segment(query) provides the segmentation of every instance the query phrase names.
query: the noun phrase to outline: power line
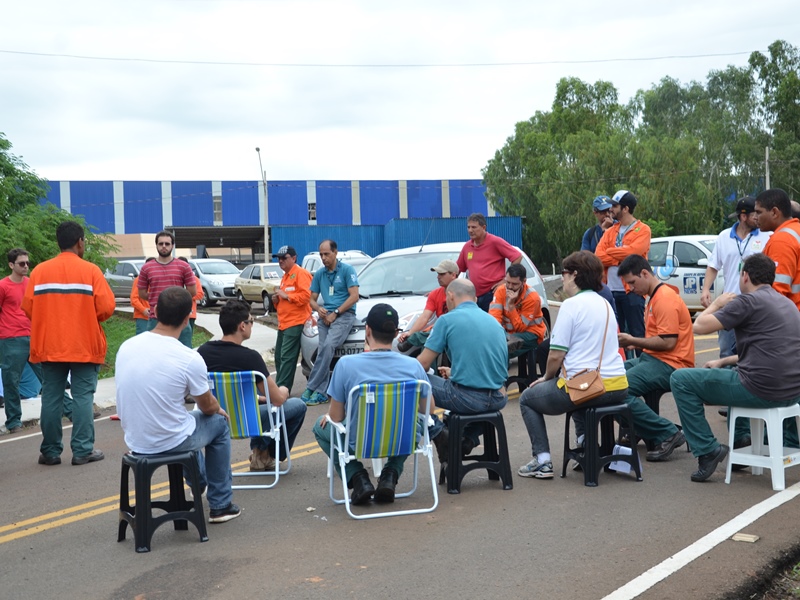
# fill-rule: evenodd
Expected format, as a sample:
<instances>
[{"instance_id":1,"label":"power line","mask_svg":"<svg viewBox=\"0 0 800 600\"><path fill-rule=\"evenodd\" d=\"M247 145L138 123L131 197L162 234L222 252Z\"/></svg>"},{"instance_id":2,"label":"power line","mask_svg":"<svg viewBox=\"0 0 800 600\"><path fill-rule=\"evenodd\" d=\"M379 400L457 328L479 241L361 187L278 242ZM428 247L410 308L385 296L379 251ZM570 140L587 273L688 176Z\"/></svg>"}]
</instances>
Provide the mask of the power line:
<instances>
[{"instance_id":1,"label":"power line","mask_svg":"<svg viewBox=\"0 0 800 600\"><path fill-rule=\"evenodd\" d=\"M384 64L354 63L350 64L338 63L286 63L219 61L178 60L174 59L155 59L131 57L114 57L35 52L0 49L0 53L53 58L65 58L82 60L168 64L219 66L266 67L289 68L385 68L389 69L448 68L522 67L527 66L567 65L630 62L649 62L656 61L738 56L751 54L753 51L683 55L669 55L650 57L615 58L601 59L533 61L470 63L418 63Z\"/></svg>"}]
</instances>

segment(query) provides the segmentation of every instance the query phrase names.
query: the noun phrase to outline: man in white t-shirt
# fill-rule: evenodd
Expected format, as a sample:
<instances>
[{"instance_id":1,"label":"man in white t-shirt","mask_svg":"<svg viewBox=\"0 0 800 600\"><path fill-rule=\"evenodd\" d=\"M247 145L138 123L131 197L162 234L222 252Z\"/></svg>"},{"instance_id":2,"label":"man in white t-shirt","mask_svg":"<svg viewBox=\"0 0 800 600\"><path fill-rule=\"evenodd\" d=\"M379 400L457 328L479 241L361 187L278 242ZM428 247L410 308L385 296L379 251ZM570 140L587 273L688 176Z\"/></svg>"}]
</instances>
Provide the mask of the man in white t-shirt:
<instances>
[{"instance_id":1,"label":"man in white t-shirt","mask_svg":"<svg viewBox=\"0 0 800 600\"><path fill-rule=\"evenodd\" d=\"M178 337L188 323L192 307L192 295L182 287L169 287L159 294L156 311L158 323L152 330L131 338L122 344L117 354L116 365L117 408L127 446L136 454L196 451L200 457L201 487L208 487L207 497L210 509L209 523L222 523L238 517L242 511L232 500L231 446L226 414L210 391L205 363L199 354L181 344ZM183 401L188 393L195 397L197 410L186 412Z\"/></svg>"},{"instance_id":2,"label":"man in white t-shirt","mask_svg":"<svg viewBox=\"0 0 800 600\"><path fill-rule=\"evenodd\" d=\"M772 232L760 231L757 224L757 216L755 212L755 198L746 195L737 202L736 211L730 218L736 218L738 222L718 235L705 275L700 303L707 309L713 301L710 291L719 272L723 271L724 281L724 293L740 294L739 276L744 259L753 254L762 252ZM719 352L720 359L736 354L736 346L734 330L718 330Z\"/></svg>"}]
</instances>

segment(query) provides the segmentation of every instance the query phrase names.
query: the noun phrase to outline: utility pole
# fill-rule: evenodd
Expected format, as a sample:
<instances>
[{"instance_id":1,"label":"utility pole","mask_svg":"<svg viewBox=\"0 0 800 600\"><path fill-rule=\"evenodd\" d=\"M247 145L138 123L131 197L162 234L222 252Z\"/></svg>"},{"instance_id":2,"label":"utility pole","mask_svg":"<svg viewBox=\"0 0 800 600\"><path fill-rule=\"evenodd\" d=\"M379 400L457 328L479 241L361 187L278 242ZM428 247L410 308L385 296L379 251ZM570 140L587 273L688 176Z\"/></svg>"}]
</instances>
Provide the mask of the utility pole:
<instances>
[{"instance_id":1,"label":"utility pole","mask_svg":"<svg viewBox=\"0 0 800 600\"><path fill-rule=\"evenodd\" d=\"M263 186L264 221L264 262L266 263L270 262L269 257L269 228L268 224L269 220L268 215L268 200L266 174L261 160L260 149L261 148L257 147L255 149L258 155L261 174L261 183Z\"/></svg>"},{"instance_id":2,"label":"utility pole","mask_svg":"<svg viewBox=\"0 0 800 600\"><path fill-rule=\"evenodd\" d=\"M765 149L765 172L766 176L765 180L766 184L766 189L771 189L770 182L769 159L769 148L768 145Z\"/></svg>"}]
</instances>

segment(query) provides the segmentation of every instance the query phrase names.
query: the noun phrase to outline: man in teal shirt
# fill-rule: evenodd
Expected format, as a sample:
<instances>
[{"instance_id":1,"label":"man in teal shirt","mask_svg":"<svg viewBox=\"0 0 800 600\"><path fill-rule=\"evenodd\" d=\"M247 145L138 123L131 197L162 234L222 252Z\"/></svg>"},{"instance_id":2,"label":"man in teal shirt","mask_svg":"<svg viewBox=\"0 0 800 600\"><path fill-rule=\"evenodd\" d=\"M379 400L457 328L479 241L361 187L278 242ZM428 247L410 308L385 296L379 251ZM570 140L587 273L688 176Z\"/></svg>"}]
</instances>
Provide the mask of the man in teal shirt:
<instances>
[{"instance_id":1,"label":"man in teal shirt","mask_svg":"<svg viewBox=\"0 0 800 600\"><path fill-rule=\"evenodd\" d=\"M503 386L508 375L506 339L502 326L490 315L479 308L477 304L474 284L466 279L456 279L447 286L446 296L449 312L438 318L418 360L427 371L440 353L446 352L452 366L438 368L439 375L429 375L436 407L443 408L457 414L474 414L499 410L505 406L508 400ZM431 427L430 435L436 444L441 461L445 459L444 452L448 435L440 436L444 425L435 417L435 424ZM463 450L467 453L480 443L477 431L468 431Z\"/></svg>"},{"instance_id":2,"label":"man in teal shirt","mask_svg":"<svg viewBox=\"0 0 800 600\"><path fill-rule=\"evenodd\" d=\"M324 266L315 272L311 285L311 308L318 313L318 328L319 342L316 360L309 376L306 390L302 395L303 400L308 406L330 402L326 393L330 375L330 366L335 350L347 337L355 320L355 307L359 297L359 286L355 269L352 266L337 260L337 243L332 240L324 240L319 246L319 253ZM321 296L322 303L318 302Z\"/></svg>"}]
</instances>

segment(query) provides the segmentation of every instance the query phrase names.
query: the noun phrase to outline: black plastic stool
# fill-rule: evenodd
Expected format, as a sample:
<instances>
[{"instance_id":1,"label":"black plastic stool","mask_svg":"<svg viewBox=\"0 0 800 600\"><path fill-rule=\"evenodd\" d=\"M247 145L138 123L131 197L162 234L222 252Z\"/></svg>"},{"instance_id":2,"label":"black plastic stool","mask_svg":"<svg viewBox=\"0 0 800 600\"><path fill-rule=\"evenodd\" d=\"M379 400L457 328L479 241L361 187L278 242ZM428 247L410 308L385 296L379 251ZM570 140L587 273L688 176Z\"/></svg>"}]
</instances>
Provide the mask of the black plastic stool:
<instances>
[{"instance_id":1,"label":"black plastic stool","mask_svg":"<svg viewBox=\"0 0 800 600\"><path fill-rule=\"evenodd\" d=\"M447 418L449 433L448 460L444 469L448 494L459 494L461 482L466 473L475 469L486 469L490 480L502 480L504 490L509 490L513 488L511 467L508 452L507 440L503 417L500 411L466 415L450 413ZM462 456L462 441L465 429L472 424L482 425L484 453L479 455Z\"/></svg>"},{"instance_id":2,"label":"black plastic stool","mask_svg":"<svg viewBox=\"0 0 800 600\"><path fill-rule=\"evenodd\" d=\"M195 452L178 452L169 454L149 455L125 454L122 459L118 543L126 539L126 526L130 525L134 533L136 552L149 552L152 535L159 526L168 521L174 521L174 530L188 530L188 522L191 521L198 529L201 542L209 541L204 516L198 459ZM167 501L151 501L151 478L156 469L163 466L168 466L170 495ZM190 480L194 501L186 500L183 477L185 468ZM129 493L129 470L134 472L134 480L136 505L131 507ZM167 514L152 516L153 509L165 510Z\"/></svg>"},{"instance_id":3,"label":"black plastic stool","mask_svg":"<svg viewBox=\"0 0 800 600\"><path fill-rule=\"evenodd\" d=\"M561 477L565 477L568 463L571 458L581 465L584 475L584 485L592 487L597 486L600 470L610 471L608 465L615 461L628 462L636 474L638 481L642 481L641 469L635 447L631 449L631 455L614 454L615 437L614 432L614 417L623 417L628 423L632 423L632 414L626 403L574 410L566 413L564 445L564 456ZM583 448L570 448L570 421L577 410L584 410L585 422L585 436Z\"/></svg>"},{"instance_id":4,"label":"black plastic stool","mask_svg":"<svg viewBox=\"0 0 800 600\"><path fill-rule=\"evenodd\" d=\"M518 362L517 375L508 377L505 383L505 387L508 388L512 385L517 384L521 394L537 376L537 370L536 357L537 349L536 347L517 357Z\"/></svg>"}]
</instances>

